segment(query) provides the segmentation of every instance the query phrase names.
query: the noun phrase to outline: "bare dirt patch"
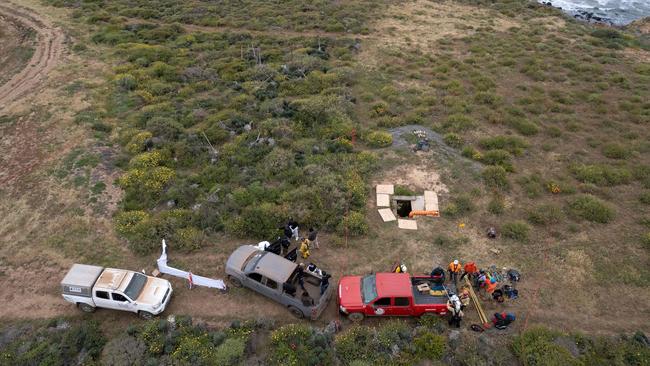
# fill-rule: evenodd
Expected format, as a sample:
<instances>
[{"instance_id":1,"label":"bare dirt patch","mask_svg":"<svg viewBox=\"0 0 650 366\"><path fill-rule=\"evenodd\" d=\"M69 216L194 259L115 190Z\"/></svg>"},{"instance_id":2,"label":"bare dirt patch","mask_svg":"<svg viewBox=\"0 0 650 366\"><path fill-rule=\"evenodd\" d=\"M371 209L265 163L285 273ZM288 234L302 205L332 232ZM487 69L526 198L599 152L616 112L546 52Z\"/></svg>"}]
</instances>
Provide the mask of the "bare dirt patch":
<instances>
[{"instance_id":1,"label":"bare dirt patch","mask_svg":"<svg viewBox=\"0 0 650 366\"><path fill-rule=\"evenodd\" d=\"M438 40L457 38L472 35L478 27L490 27L500 32L519 25L516 21L505 17L498 13L481 8L459 4L455 2L444 2L421 0L415 0L391 6L387 11L386 15L373 25L372 37L364 43L359 58L362 63L368 66L375 67L382 58L381 54L388 49L415 48L423 52L435 52Z\"/></svg>"},{"instance_id":2,"label":"bare dirt patch","mask_svg":"<svg viewBox=\"0 0 650 366\"><path fill-rule=\"evenodd\" d=\"M21 7L11 2L0 4L0 15L20 24L36 33L37 45L29 64L20 72L16 74L0 88L0 109L8 110L11 103L37 88L50 71L58 64L64 51L64 45L65 35L61 29L53 26L50 22L27 8Z\"/></svg>"}]
</instances>

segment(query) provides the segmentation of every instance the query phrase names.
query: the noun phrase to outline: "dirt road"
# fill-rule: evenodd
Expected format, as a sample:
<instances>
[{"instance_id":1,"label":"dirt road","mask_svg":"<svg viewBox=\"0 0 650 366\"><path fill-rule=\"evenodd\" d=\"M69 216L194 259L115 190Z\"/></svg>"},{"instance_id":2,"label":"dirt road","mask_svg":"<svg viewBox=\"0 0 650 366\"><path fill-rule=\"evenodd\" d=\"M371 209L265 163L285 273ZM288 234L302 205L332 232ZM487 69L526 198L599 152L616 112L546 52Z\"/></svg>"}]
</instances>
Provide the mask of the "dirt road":
<instances>
[{"instance_id":1,"label":"dirt road","mask_svg":"<svg viewBox=\"0 0 650 366\"><path fill-rule=\"evenodd\" d=\"M12 104L17 102L26 95L39 87L53 68L60 62L64 49L65 36L62 30L32 11L11 2L0 3L0 14L31 29L36 33L37 43L36 48L30 61L24 69L15 75L4 84L0 86L0 111L7 110Z\"/></svg>"}]
</instances>

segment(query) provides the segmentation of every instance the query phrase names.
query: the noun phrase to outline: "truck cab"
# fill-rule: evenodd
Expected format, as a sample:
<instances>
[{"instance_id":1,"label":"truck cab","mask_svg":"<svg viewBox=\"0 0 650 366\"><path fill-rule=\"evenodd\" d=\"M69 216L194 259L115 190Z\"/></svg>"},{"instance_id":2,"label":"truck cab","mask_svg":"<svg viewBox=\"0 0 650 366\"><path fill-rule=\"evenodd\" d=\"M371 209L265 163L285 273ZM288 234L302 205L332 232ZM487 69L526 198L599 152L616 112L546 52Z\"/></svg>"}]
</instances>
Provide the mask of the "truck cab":
<instances>
[{"instance_id":1,"label":"truck cab","mask_svg":"<svg viewBox=\"0 0 650 366\"><path fill-rule=\"evenodd\" d=\"M448 291L445 287L437 284L429 276L411 276L406 273L377 273L364 276L345 276L341 278L338 288L338 299L339 311L354 321L359 321L368 316L420 316L426 313L446 314L447 310ZM426 293L421 292L422 285L429 289Z\"/></svg>"},{"instance_id":2,"label":"truck cab","mask_svg":"<svg viewBox=\"0 0 650 366\"><path fill-rule=\"evenodd\" d=\"M226 263L226 273L231 284L236 287L245 287L257 292L286 307L297 318L307 317L313 320L317 319L325 308L332 295L334 286L328 286L322 294L320 283L324 280L319 273L315 273L305 270L302 274L304 290L299 285L299 270L297 264L283 257L270 252L264 251L254 246L244 245L233 252ZM307 292L314 304L306 305L302 303L301 296L302 292Z\"/></svg>"},{"instance_id":3,"label":"truck cab","mask_svg":"<svg viewBox=\"0 0 650 366\"><path fill-rule=\"evenodd\" d=\"M166 280L149 276L132 271L94 266L75 264L68 273L61 283L63 295L65 300L76 304L82 311L93 312L97 308L103 308L133 312L138 314L146 320L164 311L170 300L173 291L170 283Z\"/></svg>"}]
</instances>

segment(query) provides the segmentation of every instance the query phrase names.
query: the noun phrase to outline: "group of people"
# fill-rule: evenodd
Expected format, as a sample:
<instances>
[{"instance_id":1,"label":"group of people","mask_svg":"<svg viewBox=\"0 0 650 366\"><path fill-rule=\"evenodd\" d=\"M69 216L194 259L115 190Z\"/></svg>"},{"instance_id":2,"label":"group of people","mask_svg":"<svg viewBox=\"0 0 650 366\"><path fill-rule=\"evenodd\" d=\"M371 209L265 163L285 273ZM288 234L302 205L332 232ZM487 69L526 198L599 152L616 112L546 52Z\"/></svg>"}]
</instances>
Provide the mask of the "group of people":
<instances>
[{"instance_id":1,"label":"group of people","mask_svg":"<svg viewBox=\"0 0 650 366\"><path fill-rule=\"evenodd\" d=\"M308 271L320 278L320 295L322 296L329 286L329 280L331 275L321 270L311 263L306 267L304 263L300 263L296 269L295 281L302 291L300 298L304 306L313 306L315 303L314 299L310 296L308 291L305 287L305 271ZM283 291L291 296L295 296L297 291L296 285L286 281L283 285Z\"/></svg>"},{"instance_id":2,"label":"group of people","mask_svg":"<svg viewBox=\"0 0 650 366\"><path fill-rule=\"evenodd\" d=\"M479 269L474 262L468 262L463 266L458 259L450 262L447 269L449 276L449 280L458 286L458 279L462 280L466 276L469 278L470 282L478 291L479 296L485 300L485 295L498 302L504 302L504 290L511 296L516 296L517 292L508 285L499 288L500 282L496 274L484 269ZM463 285L458 292L458 295L454 294L450 297L447 303L447 307L449 314L449 325L459 327L464 314L463 309L469 305L470 299L469 285ZM505 329L515 318L514 314L506 313L495 313L492 323L499 329ZM444 276L445 272L442 268L438 267L431 272L431 277L435 280L441 283L445 282ZM513 269L508 272L508 277L514 282L519 281L519 273Z\"/></svg>"},{"instance_id":3,"label":"group of people","mask_svg":"<svg viewBox=\"0 0 650 366\"><path fill-rule=\"evenodd\" d=\"M289 240L293 239L300 242L298 249L302 258L307 259L311 255L310 250L312 247L316 249L320 249L320 245L318 239L318 231L311 227L309 228L308 233L306 237L301 237L299 234L299 224L293 218L289 218L288 223L279 229L283 230L286 239Z\"/></svg>"},{"instance_id":4,"label":"group of people","mask_svg":"<svg viewBox=\"0 0 650 366\"><path fill-rule=\"evenodd\" d=\"M503 302L503 292L496 292L500 284L496 276L486 270L478 268L474 262L467 262L463 267L459 261L460 260L455 260L449 264L448 267L449 278L457 285L458 283L458 279L462 280L466 275L470 280L470 281L478 290L482 298L485 295L499 302Z\"/></svg>"}]
</instances>

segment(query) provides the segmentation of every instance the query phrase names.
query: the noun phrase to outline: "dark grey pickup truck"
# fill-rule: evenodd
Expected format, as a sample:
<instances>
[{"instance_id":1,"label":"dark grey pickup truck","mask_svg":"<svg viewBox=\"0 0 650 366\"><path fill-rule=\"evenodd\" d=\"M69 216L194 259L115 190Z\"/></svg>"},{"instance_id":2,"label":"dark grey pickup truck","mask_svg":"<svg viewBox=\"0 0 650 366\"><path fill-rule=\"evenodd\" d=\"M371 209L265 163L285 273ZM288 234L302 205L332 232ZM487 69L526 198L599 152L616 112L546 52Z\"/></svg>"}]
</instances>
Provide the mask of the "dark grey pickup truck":
<instances>
[{"instance_id":1,"label":"dark grey pickup truck","mask_svg":"<svg viewBox=\"0 0 650 366\"><path fill-rule=\"evenodd\" d=\"M304 305L301 296L303 291L299 284L299 270L297 264L283 257L270 252L264 251L252 245L245 245L240 247L232 253L227 262L225 271L231 284L236 287L247 287L287 307L292 314L298 318L308 317L313 320L317 319L326 307L336 286L328 286L324 293L320 294L321 277L320 273L316 273L305 270L303 274L304 287L313 301L313 305ZM291 291L292 287L296 291Z\"/></svg>"}]
</instances>

